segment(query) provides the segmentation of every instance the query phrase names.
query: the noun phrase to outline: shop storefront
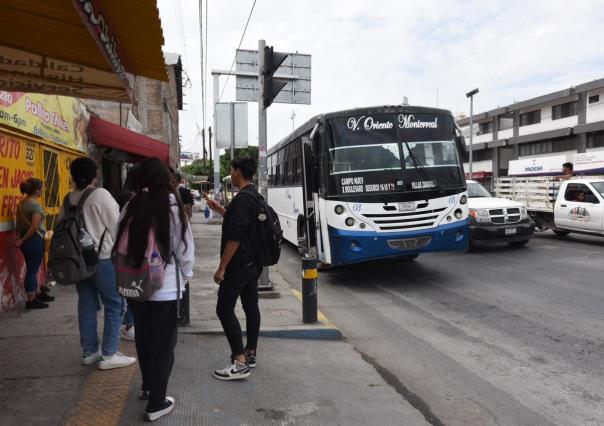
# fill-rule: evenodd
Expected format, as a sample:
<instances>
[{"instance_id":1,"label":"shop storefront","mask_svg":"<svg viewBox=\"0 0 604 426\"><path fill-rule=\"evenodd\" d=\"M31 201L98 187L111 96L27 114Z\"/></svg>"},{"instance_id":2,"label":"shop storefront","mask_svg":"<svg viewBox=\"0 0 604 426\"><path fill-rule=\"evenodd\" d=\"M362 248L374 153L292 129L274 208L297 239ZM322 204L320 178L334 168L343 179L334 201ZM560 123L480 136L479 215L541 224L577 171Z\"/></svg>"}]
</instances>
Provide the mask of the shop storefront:
<instances>
[{"instance_id":1,"label":"shop storefront","mask_svg":"<svg viewBox=\"0 0 604 426\"><path fill-rule=\"evenodd\" d=\"M101 168L101 178L99 184L115 196L119 194L126 178L126 173L130 165L149 157L156 157L167 163L169 158L169 145L141 134L93 116L90 120L88 130L89 139L91 143L91 151Z\"/></svg>"},{"instance_id":2,"label":"shop storefront","mask_svg":"<svg viewBox=\"0 0 604 426\"><path fill-rule=\"evenodd\" d=\"M63 97L0 91L0 156L1 160L0 165L0 312L12 309L24 300L22 283L25 270L23 259L19 250L14 247L15 232L14 227L16 208L23 197L19 189L20 183L30 177L40 178L44 183L44 191L41 201L46 213L46 228L52 229L57 219L63 198L71 187L69 168L74 159L87 154L88 144L86 129L89 117L81 102L76 99ZM45 269L41 267L40 276L41 283L45 278Z\"/></svg>"}]
</instances>

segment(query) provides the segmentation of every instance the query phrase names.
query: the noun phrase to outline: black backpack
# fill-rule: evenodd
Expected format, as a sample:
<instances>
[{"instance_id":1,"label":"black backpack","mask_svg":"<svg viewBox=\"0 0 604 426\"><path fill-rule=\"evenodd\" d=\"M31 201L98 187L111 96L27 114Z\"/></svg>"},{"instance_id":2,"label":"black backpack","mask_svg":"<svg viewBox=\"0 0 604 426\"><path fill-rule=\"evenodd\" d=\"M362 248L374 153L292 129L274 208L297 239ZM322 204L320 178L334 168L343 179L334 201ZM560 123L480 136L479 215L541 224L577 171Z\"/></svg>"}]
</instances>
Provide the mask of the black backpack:
<instances>
[{"instance_id":1,"label":"black backpack","mask_svg":"<svg viewBox=\"0 0 604 426\"><path fill-rule=\"evenodd\" d=\"M98 251L93 250L84 250L79 237L80 229L85 228L82 212L82 208L86 200L96 188L89 188L83 192L77 206L71 206L68 193L64 199L64 215L54 230L50 245L48 266L53 278L60 284L67 285L76 283L92 277L97 269L99 253L104 242L105 231L102 235Z\"/></svg>"},{"instance_id":2,"label":"black backpack","mask_svg":"<svg viewBox=\"0 0 604 426\"><path fill-rule=\"evenodd\" d=\"M256 216L257 221L254 233L255 235L254 242L256 250L256 261L261 266L269 266L277 264L280 256L283 233L277 213L268 204L260 194L256 191L240 191L239 195L244 194L248 194L256 199L258 204L258 208Z\"/></svg>"}]
</instances>

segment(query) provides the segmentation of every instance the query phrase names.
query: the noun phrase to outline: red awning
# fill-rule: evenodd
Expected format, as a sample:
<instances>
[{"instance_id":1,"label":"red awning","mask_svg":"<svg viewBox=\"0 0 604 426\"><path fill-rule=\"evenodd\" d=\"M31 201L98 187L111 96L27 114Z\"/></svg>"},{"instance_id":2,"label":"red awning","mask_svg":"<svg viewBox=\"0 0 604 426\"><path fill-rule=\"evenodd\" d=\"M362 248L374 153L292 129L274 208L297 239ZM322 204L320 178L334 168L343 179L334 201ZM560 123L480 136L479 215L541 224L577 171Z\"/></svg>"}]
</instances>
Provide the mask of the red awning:
<instances>
[{"instance_id":1,"label":"red awning","mask_svg":"<svg viewBox=\"0 0 604 426\"><path fill-rule=\"evenodd\" d=\"M157 140L132 131L96 117L91 117L88 128L93 141L96 145L108 147L145 157L156 157L168 163L169 155L169 145Z\"/></svg>"}]
</instances>

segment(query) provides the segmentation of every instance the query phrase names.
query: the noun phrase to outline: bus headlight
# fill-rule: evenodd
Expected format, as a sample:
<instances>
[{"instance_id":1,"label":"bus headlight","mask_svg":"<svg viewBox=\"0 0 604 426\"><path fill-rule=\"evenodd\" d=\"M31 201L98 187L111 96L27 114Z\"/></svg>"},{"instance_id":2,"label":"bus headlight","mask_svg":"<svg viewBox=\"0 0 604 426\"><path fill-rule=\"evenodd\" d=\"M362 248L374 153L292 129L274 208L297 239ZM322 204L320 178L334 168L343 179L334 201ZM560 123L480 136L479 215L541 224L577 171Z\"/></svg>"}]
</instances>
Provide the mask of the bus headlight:
<instances>
[{"instance_id":1,"label":"bus headlight","mask_svg":"<svg viewBox=\"0 0 604 426\"><path fill-rule=\"evenodd\" d=\"M458 209L455 210L454 215L456 218L457 219L461 219L463 215L463 214L462 210L458 208Z\"/></svg>"},{"instance_id":2,"label":"bus headlight","mask_svg":"<svg viewBox=\"0 0 604 426\"><path fill-rule=\"evenodd\" d=\"M341 215L345 210L343 206L341 205L336 205L334 209L334 210L337 215Z\"/></svg>"},{"instance_id":3,"label":"bus headlight","mask_svg":"<svg viewBox=\"0 0 604 426\"><path fill-rule=\"evenodd\" d=\"M486 223L490 222L490 218L489 215L488 210L484 209L469 209L469 215L473 217L477 222L482 223Z\"/></svg>"},{"instance_id":4,"label":"bus headlight","mask_svg":"<svg viewBox=\"0 0 604 426\"><path fill-rule=\"evenodd\" d=\"M465 205L467 202L467 197L466 195L462 195L460 199L460 203L461 205Z\"/></svg>"},{"instance_id":5,"label":"bus headlight","mask_svg":"<svg viewBox=\"0 0 604 426\"><path fill-rule=\"evenodd\" d=\"M347 217L345 221L346 225L350 227L354 225L355 221L352 217Z\"/></svg>"}]
</instances>

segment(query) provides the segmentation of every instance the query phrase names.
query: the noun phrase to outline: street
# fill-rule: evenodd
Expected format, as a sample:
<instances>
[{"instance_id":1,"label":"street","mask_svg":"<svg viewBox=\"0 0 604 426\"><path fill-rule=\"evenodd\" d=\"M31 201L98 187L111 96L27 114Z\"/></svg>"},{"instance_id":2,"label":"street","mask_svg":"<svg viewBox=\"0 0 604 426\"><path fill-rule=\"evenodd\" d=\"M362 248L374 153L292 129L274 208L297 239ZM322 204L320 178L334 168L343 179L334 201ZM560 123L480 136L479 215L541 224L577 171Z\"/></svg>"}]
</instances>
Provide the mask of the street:
<instances>
[{"instance_id":1,"label":"street","mask_svg":"<svg viewBox=\"0 0 604 426\"><path fill-rule=\"evenodd\" d=\"M521 424L604 425L603 387L604 383L604 332L602 328L604 296L599 259L604 253L604 239L575 235L561 239L547 232L536 235L525 249L511 249L506 245L483 248L470 253L439 253L423 255L413 262L391 260L355 265L320 273L319 308L342 330L347 340L401 396L418 409L431 424L462 425ZM286 246L279 267L281 273L291 284L299 280L299 260L293 248Z\"/></svg>"}]
</instances>

